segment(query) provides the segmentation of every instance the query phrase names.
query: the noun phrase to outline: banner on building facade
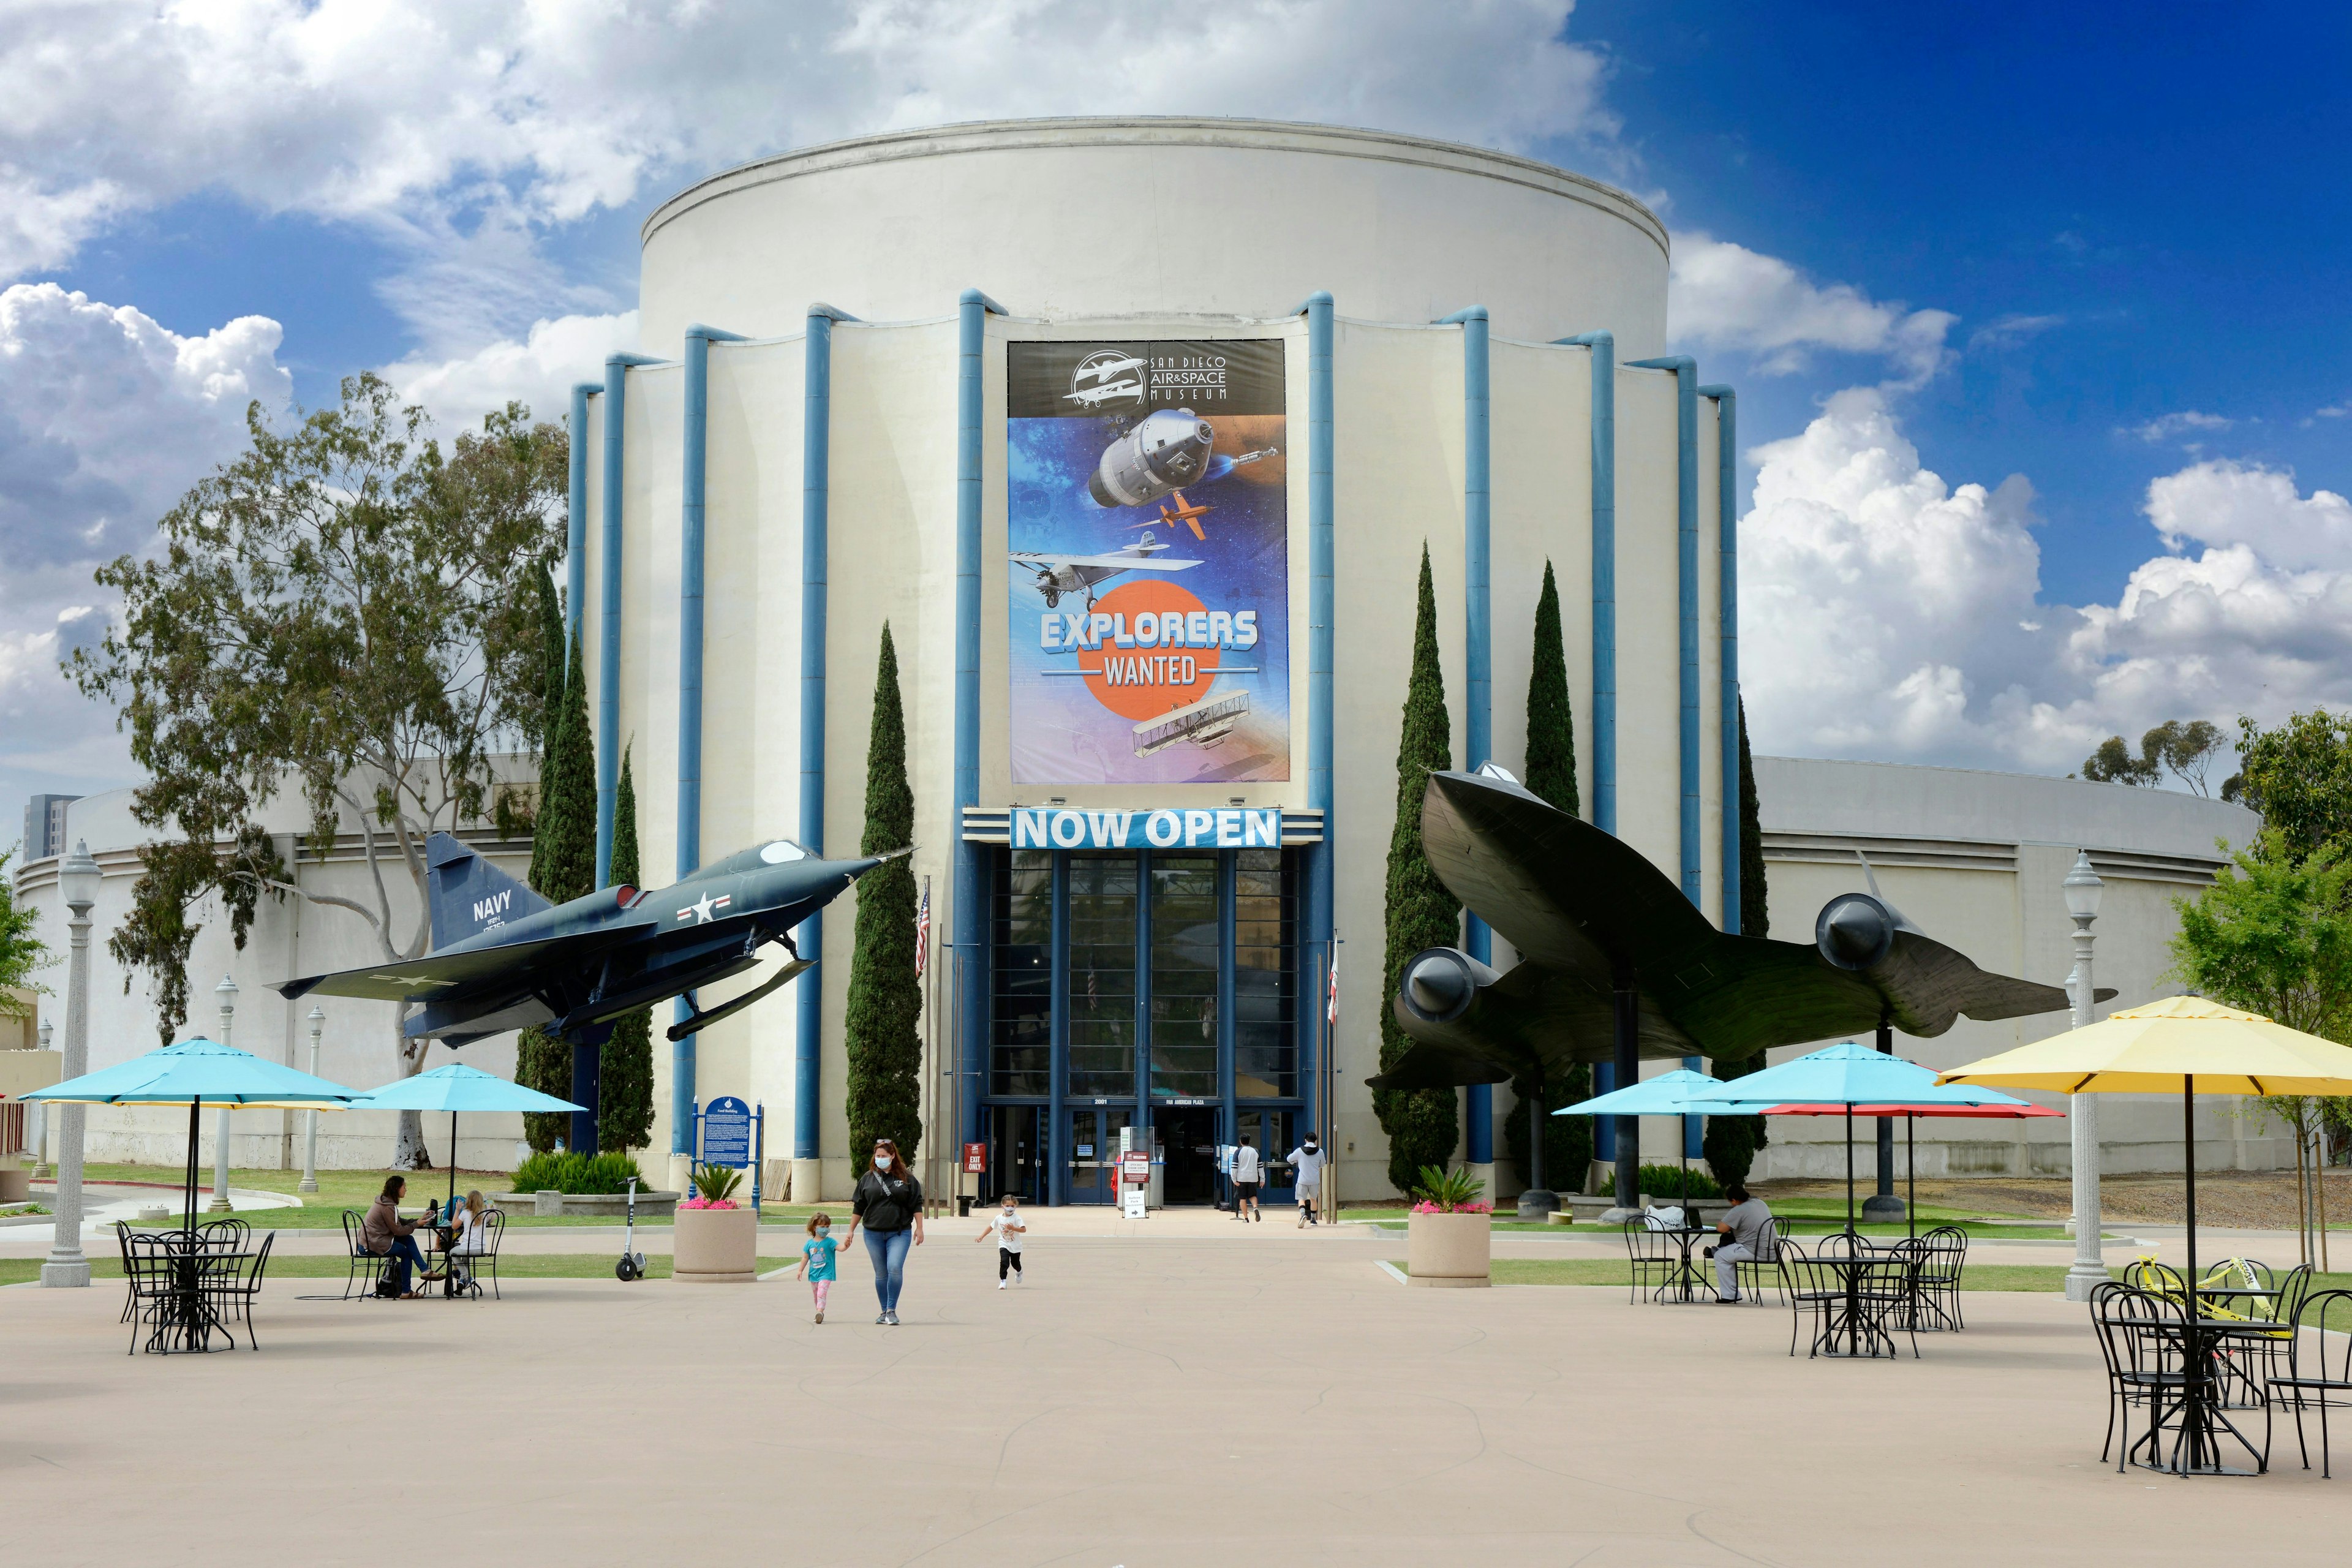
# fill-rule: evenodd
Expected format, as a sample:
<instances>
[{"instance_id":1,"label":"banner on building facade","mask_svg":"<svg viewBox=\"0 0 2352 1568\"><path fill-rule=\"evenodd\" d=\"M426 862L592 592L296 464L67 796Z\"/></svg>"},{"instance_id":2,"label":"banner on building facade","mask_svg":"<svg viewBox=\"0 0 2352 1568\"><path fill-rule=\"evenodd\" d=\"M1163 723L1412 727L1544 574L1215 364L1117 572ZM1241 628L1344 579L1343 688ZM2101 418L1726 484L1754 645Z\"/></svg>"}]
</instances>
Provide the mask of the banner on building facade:
<instances>
[{"instance_id":1,"label":"banner on building facade","mask_svg":"<svg viewBox=\"0 0 2352 1568\"><path fill-rule=\"evenodd\" d=\"M1285 781L1290 776L1288 580L1284 341L1264 339L1009 343L1007 443L1010 723L1013 781L1024 784Z\"/></svg>"}]
</instances>

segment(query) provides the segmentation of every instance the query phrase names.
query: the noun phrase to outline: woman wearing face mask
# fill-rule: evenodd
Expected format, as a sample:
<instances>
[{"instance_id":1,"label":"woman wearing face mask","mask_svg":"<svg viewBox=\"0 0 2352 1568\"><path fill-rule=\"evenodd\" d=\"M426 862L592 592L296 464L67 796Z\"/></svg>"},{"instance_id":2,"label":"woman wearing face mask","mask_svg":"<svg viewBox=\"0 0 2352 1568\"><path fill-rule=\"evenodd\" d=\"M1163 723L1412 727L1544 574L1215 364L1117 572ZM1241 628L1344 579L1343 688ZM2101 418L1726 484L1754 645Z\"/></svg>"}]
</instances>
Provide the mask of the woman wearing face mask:
<instances>
[{"instance_id":1,"label":"woman wearing face mask","mask_svg":"<svg viewBox=\"0 0 2352 1568\"><path fill-rule=\"evenodd\" d=\"M897 1310L909 1245L920 1245L923 1239L922 1191L891 1140L882 1138L876 1142L870 1168L859 1180L853 1196L853 1217L844 1247L856 1238L861 1223L865 1227L866 1250L875 1270L875 1285L881 1310L875 1322L896 1326L899 1321Z\"/></svg>"},{"instance_id":2,"label":"woman wearing face mask","mask_svg":"<svg viewBox=\"0 0 2352 1568\"><path fill-rule=\"evenodd\" d=\"M1317 1134L1310 1131L1300 1146L1290 1152L1286 1160L1293 1169L1295 1190L1299 1213L1298 1228L1319 1223L1314 1211L1319 1196L1320 1180L1327 1157L1320 1148Z\"/></svg>"}]
</instances>

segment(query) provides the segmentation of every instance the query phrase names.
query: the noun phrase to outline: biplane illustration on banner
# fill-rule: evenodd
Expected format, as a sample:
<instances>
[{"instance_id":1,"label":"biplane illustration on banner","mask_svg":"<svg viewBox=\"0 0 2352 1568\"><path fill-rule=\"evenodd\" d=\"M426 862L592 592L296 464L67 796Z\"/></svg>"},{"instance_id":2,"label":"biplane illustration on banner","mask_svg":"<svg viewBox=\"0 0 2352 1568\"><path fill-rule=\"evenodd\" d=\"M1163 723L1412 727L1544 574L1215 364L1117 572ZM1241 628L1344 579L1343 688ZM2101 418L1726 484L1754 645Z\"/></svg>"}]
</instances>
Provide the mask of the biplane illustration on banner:
<instances>
[{"instance_id":1,"label":"biplane illustration on banner","mask_svg":"<svg viewBox=\"0 0 2352 1568\"><path fill-rule=\"evenodd\" d=\"M1017 784L1286 781L1289 776L1289 629L1284 342L1262 339L1008 344L1007 452L1011 774Z\"/></svg>"}]
</instances>

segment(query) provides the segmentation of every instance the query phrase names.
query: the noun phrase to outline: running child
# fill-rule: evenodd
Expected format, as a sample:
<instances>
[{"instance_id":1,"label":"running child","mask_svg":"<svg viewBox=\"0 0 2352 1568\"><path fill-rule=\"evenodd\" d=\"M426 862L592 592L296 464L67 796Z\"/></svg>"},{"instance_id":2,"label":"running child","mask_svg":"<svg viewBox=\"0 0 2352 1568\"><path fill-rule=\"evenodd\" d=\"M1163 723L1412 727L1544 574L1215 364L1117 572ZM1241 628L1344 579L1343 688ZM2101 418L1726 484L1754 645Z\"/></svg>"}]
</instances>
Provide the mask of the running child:
<instances>
[{"instance_id":1,"label":"running child","mask_svg":"<svg viewBox=\"0 0 2352 1568\"><path fill-rule=\"evenodd\" d=\"M811 1283L814 1310L814 1322L823 1323L830 1285L836 1279L835 1259L837 1245L830 1236L830 1218L820 1211L810 1218L806 1226L809 1237L803 1244L802 1260L795 1278L804 1277Z\"/></svg>"},{"instance_id":2,"label":"running child","mask_svg":"<svg viewBox=\"0 0 2352 1568\"><path fill-rule=\"evenodd\" d=\"M1008 1270L1013 1283L1024 1279L1022 1254L1026 1227L1019 1217L1017 1195L1008 1193L1003 1195L1000 1210L990 1217L986 1228L973 1238L979 1243L993 1237L997 1238L999 1253L999 1289L1006 1288Z\"/></svg>"}]
</instances>

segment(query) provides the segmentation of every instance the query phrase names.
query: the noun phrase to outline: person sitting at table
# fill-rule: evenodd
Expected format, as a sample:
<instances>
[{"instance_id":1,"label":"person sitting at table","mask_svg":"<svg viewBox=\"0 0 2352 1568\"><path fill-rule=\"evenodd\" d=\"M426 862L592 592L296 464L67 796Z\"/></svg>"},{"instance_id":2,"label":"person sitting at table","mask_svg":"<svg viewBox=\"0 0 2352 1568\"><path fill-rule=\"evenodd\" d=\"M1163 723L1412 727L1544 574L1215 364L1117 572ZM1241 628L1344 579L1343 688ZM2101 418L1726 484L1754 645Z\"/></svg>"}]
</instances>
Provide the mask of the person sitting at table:
<instances>
[{"instance_id":1,"label":"person sitting at table","mask_svg":"<svg viewBox=\"0 0 2352 1568\"><path fill-rule=\"evenodd\" d=\"M1726 1241L1708 1249L1717 1273L1719 1304L1737 1304L1740 1301L1736 1264L1763 1260L1760 1256L1764 1231L1772 1215L1764 1202L1752 1196L1742 1184L1731 1183L1724 1190L1735 1205L1723 1215L1717 1227Z\"/></svg>"},{"instance_id":2,"label":"person sitting at table","mask_svg":"<svg viewBox=\"0 0 2352 1568\"><path fill-rule=\"evenodd\" d=\"M413 1236L422 1220L402 1220L397 1206L404 1193L404 1178L397 1174L387 1177L380 1194L367 1213L362 1227L363 1244L371 1254L392 1258L392 1295L412 1300L420 1294L410 1283L413 1269L425 1284L440 1280L444 1274L429 1269Z\"/></svg>"},{"instance_id":3,"label":"person sitting at table","mask_svg":"<svg viewBox=\"0 0 2352 1568\"><path fill-rule=\"evenodd\" d=\"M480 1257L488 1251L489 1242L484 1217L488 1208L479 1190L469 1190L461 1204L455 1205L446 1217L449 1228L446 1246L461 1284L470 1279L470 1270L459 1259Z\"/></svg>"}]
</instances>

